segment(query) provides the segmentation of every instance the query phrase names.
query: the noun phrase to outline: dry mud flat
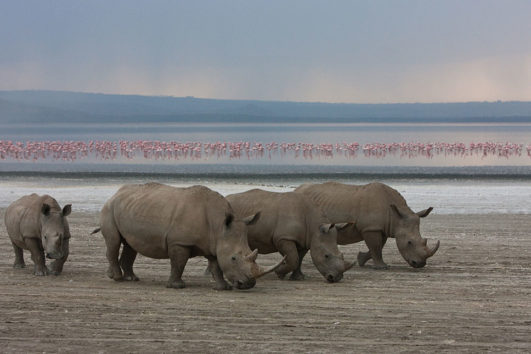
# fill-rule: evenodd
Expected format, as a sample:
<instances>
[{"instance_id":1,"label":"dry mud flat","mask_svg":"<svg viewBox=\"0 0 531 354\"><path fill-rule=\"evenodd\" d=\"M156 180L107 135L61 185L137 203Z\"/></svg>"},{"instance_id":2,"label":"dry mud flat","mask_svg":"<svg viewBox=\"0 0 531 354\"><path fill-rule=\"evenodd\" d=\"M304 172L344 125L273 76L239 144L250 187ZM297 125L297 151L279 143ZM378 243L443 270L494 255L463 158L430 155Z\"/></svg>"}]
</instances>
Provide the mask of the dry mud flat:
<instances>
[{"instance_id":1,"label":"dry mud flat","mask_svg":"<svg viewBox=\"0 0 531 354\"><path fill-rule=\"evenodd\" d=\"M422 231L429 239L441 239L441 248L424 269L411 269L401 258L392 239L385 248L384 257L392 269L384 271L355 267L338 284L327 284L306 257L303 268L309 279L299 282L278 280L272 273L259 280L255 288L247 291L214 291L211 279L203 274L207 262L199 258L190 259L185 270L186 289L178 290L164 288L169 272L169 260L154 260L139 256L134 267L141 282L115 282L104 276L107 265L104 242L101 235L88 235L97 223L97 214L72 213L70 221L73 236L70 257L61 276L36 277L31 275L32 263L25 251L27 267L21 270L12 269L14 257L3 223L3 210L1 210L0 245L0 352L316 352L423 352L427 351L468 352L492 351L507 352L531 352L531 215L431 215L423 220ZM347 259L352 260L364 244L341 247ZM258 256L262 265L270 265L280 258L278 254Z\"/></svg>"}]
</instances>

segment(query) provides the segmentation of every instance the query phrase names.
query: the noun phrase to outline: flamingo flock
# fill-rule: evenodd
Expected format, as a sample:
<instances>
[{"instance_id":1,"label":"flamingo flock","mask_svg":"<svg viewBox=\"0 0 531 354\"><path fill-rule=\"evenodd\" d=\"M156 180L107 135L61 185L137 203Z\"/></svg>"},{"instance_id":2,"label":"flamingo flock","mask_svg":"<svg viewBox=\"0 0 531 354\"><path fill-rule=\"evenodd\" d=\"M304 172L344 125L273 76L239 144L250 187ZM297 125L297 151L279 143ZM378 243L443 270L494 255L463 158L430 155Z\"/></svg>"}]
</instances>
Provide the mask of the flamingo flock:
<instances>
[{"instance_id":1,"label":"flamingo flock","mask_svg":"<svg viewBox=\"0 0 531 354\"><path fill-rule=\"evenodd\" d=\"M25 142L6 140L0 140L0 160L27 161L50 160L71 162L91 158L99 160L113 160L126 159L185 160L224 159L257 159L277 157L283 158L290 157L308 159L320 158L331 159L337 157L355 158L361 154L365 157L381 159L390 156L405 158L432 158L439 155L465 158L470 157L495 157L508 159L512 157L531 156L531 144L527 145L507 142L474 142L467 144L461 142L455 143L438 142L430 143L411 142L389 143L368 143L362 145L356 142L326 143L317 144L300 142L290 143L282 143L272 142L268 143L244 141L238 142L171 142L145 140L127 141L29 141Z\"/></svg>"}]
</instances>

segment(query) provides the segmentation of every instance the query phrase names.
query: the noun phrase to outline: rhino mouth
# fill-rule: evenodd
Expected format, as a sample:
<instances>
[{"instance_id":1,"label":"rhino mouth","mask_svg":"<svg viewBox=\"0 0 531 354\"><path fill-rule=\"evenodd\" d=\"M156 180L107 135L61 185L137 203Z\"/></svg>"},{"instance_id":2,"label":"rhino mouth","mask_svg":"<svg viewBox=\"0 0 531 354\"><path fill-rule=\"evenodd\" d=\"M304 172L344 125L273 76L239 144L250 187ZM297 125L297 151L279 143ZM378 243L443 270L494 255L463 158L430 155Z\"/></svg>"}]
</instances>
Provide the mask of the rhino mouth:
<instances>
[{"instance_id":1,"label":"rhino mouth","mask_svg":"<svg viewBox=\"0 0 531 354\"><path fill-rule=\"evenodd\" d=\"M417 268L421 268L425 266L426 265L426 261L416 261L412 260L408 262L412 267Z\"/></svg>"},{"instance_id":2,"label":"rhino mouth","mask_svg":"<svg viewBox=\"0 0 531 354\"><path fill-rule=\"evenodd\" d=\"M331 274L329 274L325 276L325 280L326 278L327 282L332 283L338 282L343 278L343 274L335 274L337 275Z\"/></svg>"},{"instance_id":3,"label":"rhino mouth","mask_svg":"<svg viewBox=\"0 0 531 354\"><path fill-rule=\"evenodd\" d=\"M242 290L253 288L256 284L256 280L252 278L245 281L239 281L241 280L233 281L233 287Z\"/></svg>"}]
</instances>

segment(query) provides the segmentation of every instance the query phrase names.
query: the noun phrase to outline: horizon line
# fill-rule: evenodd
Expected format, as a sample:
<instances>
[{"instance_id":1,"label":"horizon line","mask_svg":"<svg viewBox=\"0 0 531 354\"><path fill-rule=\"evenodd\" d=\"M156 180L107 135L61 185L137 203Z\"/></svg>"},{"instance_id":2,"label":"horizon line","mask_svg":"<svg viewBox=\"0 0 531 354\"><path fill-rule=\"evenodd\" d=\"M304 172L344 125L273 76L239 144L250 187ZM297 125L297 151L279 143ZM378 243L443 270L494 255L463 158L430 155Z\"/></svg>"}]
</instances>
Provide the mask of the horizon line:
<instances>
[{"instance_id":1,"label":"horizon line","mask_svg":"<svg viewBox=\"0 0 531 354\"><path fill-rule=\"evenodd\" d=\"M341 105L395 105L436 104L459 104L482 103L531 103L531 100L500 100L500 99L492 101L487 100L481 101L434 101L424 102L420 101L410 102L381 102L377 103L359 102L337 102L315 101L300 101L260 99L219 98L208 97L186 96L160 95L144 94L122 93L97 92L85 91L56 90L52 89L20 89L12 90L0 89L0 92L43 92L66 93L97 95L120 96L140 97L163 98L191 99L202 100L227 101L262 102L288 103L307 104L318 104Z\"/></svg>"}]
</instances>

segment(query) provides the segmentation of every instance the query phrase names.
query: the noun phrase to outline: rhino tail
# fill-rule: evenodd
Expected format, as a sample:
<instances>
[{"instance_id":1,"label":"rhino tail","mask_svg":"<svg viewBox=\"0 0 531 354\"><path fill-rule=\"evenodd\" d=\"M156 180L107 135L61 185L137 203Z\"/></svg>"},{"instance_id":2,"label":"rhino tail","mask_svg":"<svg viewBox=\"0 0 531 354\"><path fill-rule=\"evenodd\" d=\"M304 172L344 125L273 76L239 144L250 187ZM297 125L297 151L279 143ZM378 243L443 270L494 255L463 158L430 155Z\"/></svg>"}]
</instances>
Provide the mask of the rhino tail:
<instances>
[{"instance_id":1,"label":"rhino tail","mask_svg":"<svg viewBox=\"0 0 531 354\"><path fill-rule=\"evenodd\" d=\"M93 234L99 233L97 232L100 232L101 228L97 228L95 229L91 232L91 236Z\"/></svg>"}]
</instances>

